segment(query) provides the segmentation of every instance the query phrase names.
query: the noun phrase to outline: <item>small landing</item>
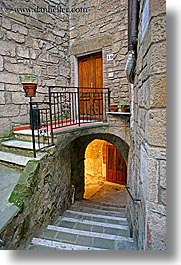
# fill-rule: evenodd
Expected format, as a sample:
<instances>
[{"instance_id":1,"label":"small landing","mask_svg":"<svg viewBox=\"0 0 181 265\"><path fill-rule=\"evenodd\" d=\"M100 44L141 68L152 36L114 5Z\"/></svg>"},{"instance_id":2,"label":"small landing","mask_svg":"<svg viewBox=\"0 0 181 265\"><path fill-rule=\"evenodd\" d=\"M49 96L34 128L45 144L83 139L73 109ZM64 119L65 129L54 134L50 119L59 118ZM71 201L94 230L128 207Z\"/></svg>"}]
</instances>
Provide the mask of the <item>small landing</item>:
<instances>
[{"instance_id":1,"label":"small landing","mask_svg":"<svg viewBox=\"0 0 181 265\"><path fill-rule=\"evenodd\" d=\"M121 208L125 208L126 206L127 194L126 187L123 185L118 184L106 181L102 184L98 185L87 185L85 188L84 199L89 201L90 202L100 204L102 205L116 207Z\"/></svg>"}]
</instances>

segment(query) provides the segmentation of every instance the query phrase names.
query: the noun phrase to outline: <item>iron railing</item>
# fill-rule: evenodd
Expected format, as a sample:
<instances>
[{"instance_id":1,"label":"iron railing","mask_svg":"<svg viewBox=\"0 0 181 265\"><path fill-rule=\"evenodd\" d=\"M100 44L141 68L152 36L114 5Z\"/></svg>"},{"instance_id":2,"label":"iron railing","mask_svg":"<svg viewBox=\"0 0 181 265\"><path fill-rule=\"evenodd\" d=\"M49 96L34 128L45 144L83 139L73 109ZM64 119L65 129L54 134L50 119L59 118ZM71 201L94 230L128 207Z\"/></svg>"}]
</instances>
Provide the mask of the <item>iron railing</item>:
<instances>
[{"instance_id":1,"label":"iron railing","mask_svg":"<svg viewBox=\"0 0 181 265\"><path fill-rule=\"evenodd\" d=\"M126 189L133 203L134 204L141 203L141 199L139 198L134 198L131 193L130 188L127 184L126 187Z\"/></svg>"},{"instance_id":2,"label":"iron railing","mask_svg":"<svg viewBox=\"0 0 181 265\"><path fill-rule=\"evenodd\" d=\"M109 88L97 88L77 87L73 87L53 86L49 87L48 94L48 100L45 102L34 102L30 101L30 123L32 131L32 136L34 157L36 157L36 151L54 144L54 131L59 128L78 125L89 123L98 122L105 122L107 119L106 111L107 113L109 111L110 99L110 92Z\"/></svg>"},{"instance_id":3,"label":"iron railing","mask_svg":"<svg viewBox=\"0 0 181 265\"><path fill-rule=\"evenodd\" d=\"M34 157L36 157L36 151L39 150L43 149L54 144L53 137L52 123L52 119L50 103L48 102L34 102L30 101L30 126L32 131L32 135L33 151Z\"/></svg>"}]
</instances>

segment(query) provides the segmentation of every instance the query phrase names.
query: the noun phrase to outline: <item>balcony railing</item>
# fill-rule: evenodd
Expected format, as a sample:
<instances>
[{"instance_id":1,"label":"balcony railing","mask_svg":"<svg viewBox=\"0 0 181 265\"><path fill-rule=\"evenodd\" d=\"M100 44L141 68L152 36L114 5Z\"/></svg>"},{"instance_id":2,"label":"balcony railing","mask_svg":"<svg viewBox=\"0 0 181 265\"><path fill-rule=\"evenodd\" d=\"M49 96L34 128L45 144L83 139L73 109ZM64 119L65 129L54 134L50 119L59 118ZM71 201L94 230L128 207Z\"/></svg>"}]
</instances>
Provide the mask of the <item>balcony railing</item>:
<instances>
[{"instance_id":1,"label":"balcony railing","mask_svg":"<svg viewBox=\"0 0 181 265\"><path fill-rule=\"evenodd\" d=\"M49 90L46 102L40 102L30 101L30 123L32 131L32 139L33 143L34 157L36 157L36 151L46 147L54 144L54 131L64 127L76 126L80 126L83 124L98 122L106 122L107 118L106 112L110 111L109 110L110 100L110 92L109 88L98 88L76 87L61 87L56 86L52 87L49 87Z\"/></svg>"}]
</instances>

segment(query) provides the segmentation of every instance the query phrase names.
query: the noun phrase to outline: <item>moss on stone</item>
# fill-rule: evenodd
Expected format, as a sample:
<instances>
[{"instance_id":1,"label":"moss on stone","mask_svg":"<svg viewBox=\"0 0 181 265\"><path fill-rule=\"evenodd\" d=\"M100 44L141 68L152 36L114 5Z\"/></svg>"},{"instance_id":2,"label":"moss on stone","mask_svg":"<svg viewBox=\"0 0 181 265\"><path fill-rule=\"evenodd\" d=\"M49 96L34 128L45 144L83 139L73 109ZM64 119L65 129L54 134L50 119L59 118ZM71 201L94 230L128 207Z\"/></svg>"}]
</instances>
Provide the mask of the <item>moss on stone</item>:
<instances>
[{"instance_id":1,"label":"moss on stone","mask_svg":"<svg viewBox=\"0 0 181 265\"><path fill-rule=\"evenodd\" d=\"M20 210L21 213L23 211L24 201L26 197L30 197L32 194L32 190L29 188L28 188L25 186L18 184L17 184L14 189L9 199L10 204L11 203L14 203Z\"/></svg>"},{"instance_id":2,"label":"moss on stone","mask_svg":"<svg viewBox=\"0 0 181 265\"><path fill-rule=\"evenodd\" d=\"M23 211L24 201L27 198L31 198L35 187L37 182L37 175L39 167L39 161L34 160L30 160L27 164L26 168L25 169L20 176L19 180L12 193L9 199L10 204L11 203L13 203L20 209L21 213Z\"/></svg>"},{"instance_id":3,"label":"moss on stone","mask_svg":"<svg viewBox=\"0 0 181 265\"><path fill-rule=\"evenodd\" d=\"M20 176L18 183L22 185L29 186L35 181L33 179L39 168L39 161L34 160L30 160L30 162L29 160L25 168L25 169Z\"/></svg>"}]
</instances>

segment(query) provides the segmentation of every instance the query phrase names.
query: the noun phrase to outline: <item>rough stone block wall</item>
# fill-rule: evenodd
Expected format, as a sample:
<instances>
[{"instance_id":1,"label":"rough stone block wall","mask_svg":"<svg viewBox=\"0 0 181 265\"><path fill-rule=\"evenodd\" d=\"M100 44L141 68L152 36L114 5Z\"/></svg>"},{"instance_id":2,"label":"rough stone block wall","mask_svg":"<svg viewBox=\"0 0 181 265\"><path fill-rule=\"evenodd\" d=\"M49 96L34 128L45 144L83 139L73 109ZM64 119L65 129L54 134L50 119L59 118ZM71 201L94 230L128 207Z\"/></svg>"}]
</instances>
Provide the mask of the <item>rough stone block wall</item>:
<instances>
[{"instance_id":1,"label":"rough stone block wall","mask_svg":"<svg viewBox=\"0 0 181 265\"><path fill-rule=\"evenodd\" d=\"M67 85L70 68L69 63L68 43L69 39L69 17L67 13L62 13L54 11L48 11L48 6L52 6L57 7L59 3L62 8L67 5L67 1L59 1L55 0L49 1L43 0L37 1L32 0L28 1L4 1L7 7L16 11L8 12L3 8L3 3L0 3L0 125L0 135L2 136L16 125L29 122L29 99L24 97L22 85L18 76L29 73L33 70L38 82L37 100L41 100L45 97L41 94L47 92L47 86L52 85ZM20 8L18 13L17 8Z\"/></svg>"},{"instance_id":2,"label":"rough stone block wall","mask_svg":"<svg viewBox=\"0 0 181 265\"><path fill-rule=\"evenodd\" d=\"M40 234L47 225L51 223L69 207L71 203L72 189L71 185L70 152L70 146L67 144L65 148L56 147L50 148L46 155L39 161L37 160L30 160L25 169L21 174L17 184L14 189L10 197L9 201L17 206L20 210L10 221L4 228L4 230L0 232L0 237L2 241L1 249L24 249L32 237Z\"/></svg>"},{"instance_id":3,"label":"rough stone block wall","mask_svg":"<svg viewBox=\"0 0 181 265\"><path fill-rule=\"evenodd\" d=\"M111 102L118 103L122 100L129 101L128 84L125 73L125 67L127 51L127 7L128 3L127 0L117 1L119 0L112 1L94 0L82 1L70 0L70 7L78 10L82 8L82 12L77 12L71 13L70 24L70 52L72 85L77 85L77 61L78 56L88 54L94 53L98 51L102 51L103 65L103 87L108 87L112 90L111 97ZM113 54L113 60L107 61L107 54ZM112 72L112 78L107 76Z\"/></svg>"},{"instance_id":4,"label":"rough stone block wall","mask_svg":"<svg viewBox=\"0 0 181 265\"><path fill-rule=\"evenodd\" d=\"M131 123L131 144L129 166L129 184L135 197L141 198L142 204L136 207L130 204L132 219L135 224L134 229L135 234L138 238L138 244L140 248L147 249L151 249L166 250L166 8L165 10L166 1L162 0L157 1L153 0L149 0L149 24L144 36L142 36L142 31L143 9L146 1L141 0L140 4L138 46L138 55L136 69L136 75L134 85L131 90L133 105Z\"/></svg>"},{"instance_id":5,"label":"rough stone block wall","mask_svg":"<svg viewBox=\"0 0 181 265\"><path fill-rule=\"evenodd\" d=\"M100 140L94 140L87 146L85 154L85 163L84 161L85 169L85 185L94 184L102 184L106 179L106 171L105 166L103 162L104 149L103 148L106 143L106 141Z\"/></svg>"}]
</instances>

